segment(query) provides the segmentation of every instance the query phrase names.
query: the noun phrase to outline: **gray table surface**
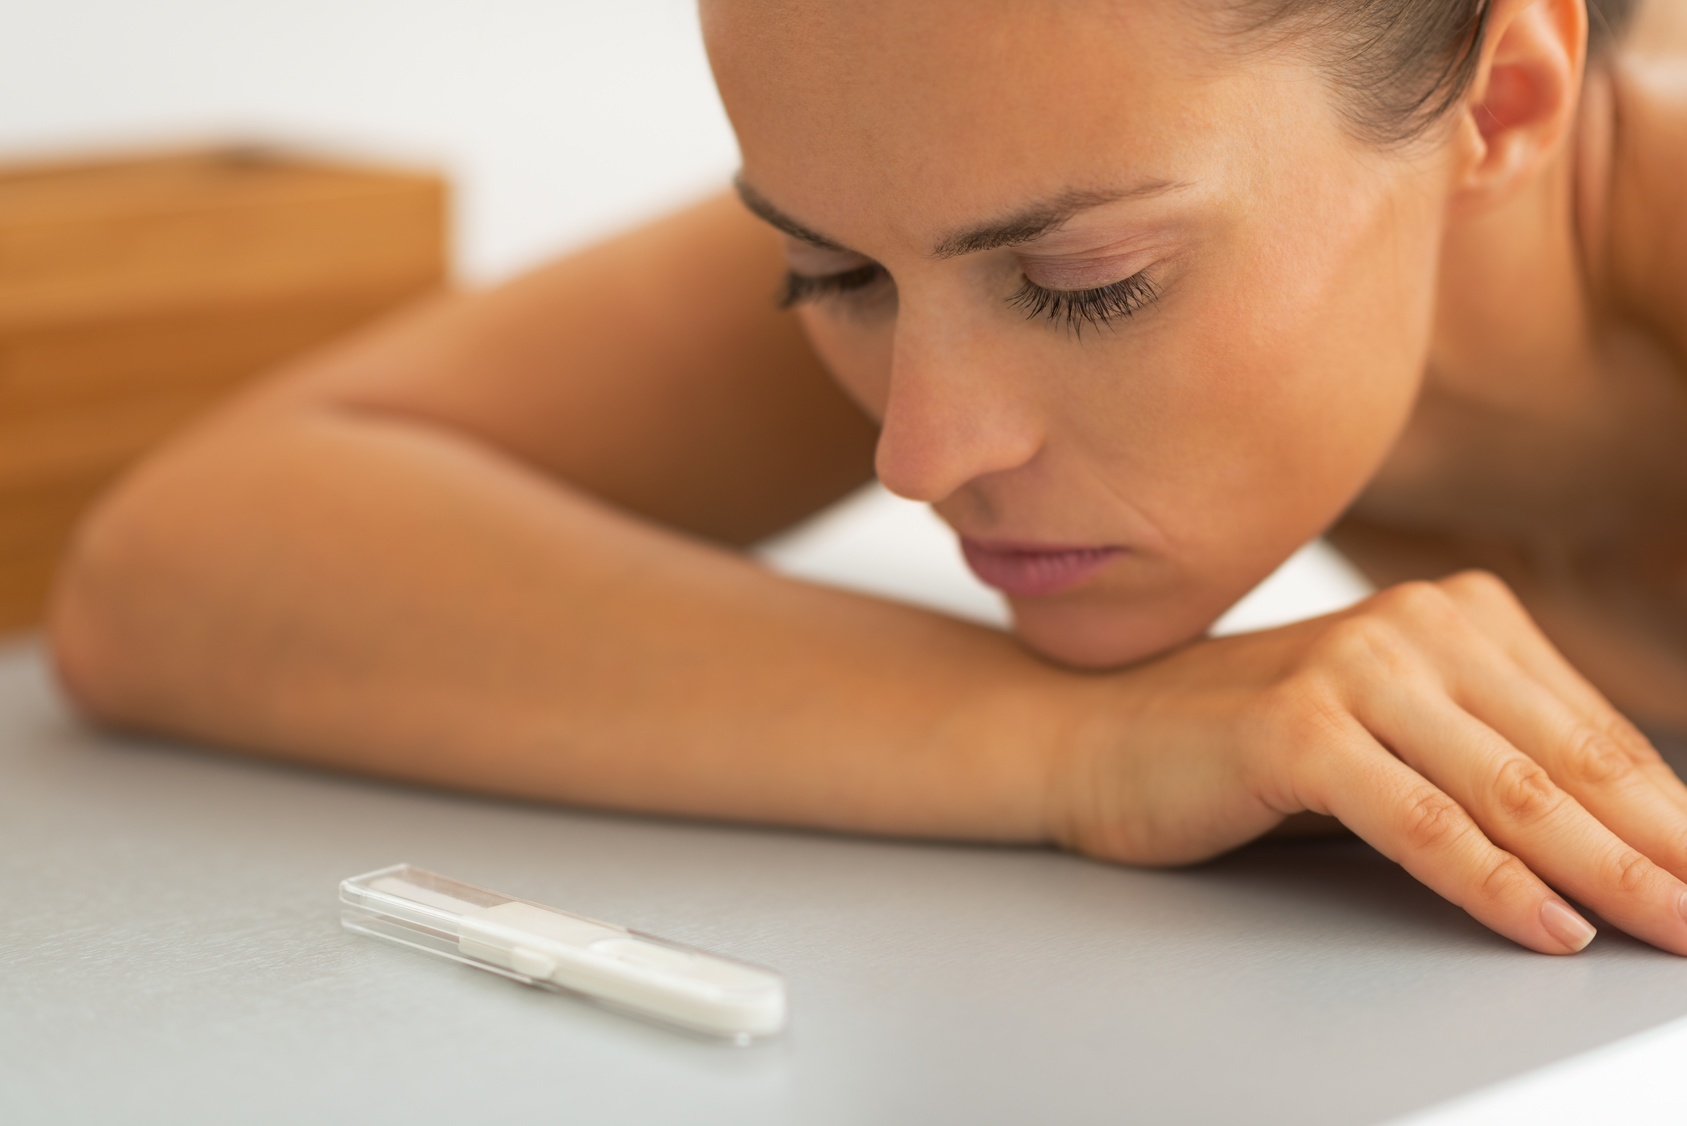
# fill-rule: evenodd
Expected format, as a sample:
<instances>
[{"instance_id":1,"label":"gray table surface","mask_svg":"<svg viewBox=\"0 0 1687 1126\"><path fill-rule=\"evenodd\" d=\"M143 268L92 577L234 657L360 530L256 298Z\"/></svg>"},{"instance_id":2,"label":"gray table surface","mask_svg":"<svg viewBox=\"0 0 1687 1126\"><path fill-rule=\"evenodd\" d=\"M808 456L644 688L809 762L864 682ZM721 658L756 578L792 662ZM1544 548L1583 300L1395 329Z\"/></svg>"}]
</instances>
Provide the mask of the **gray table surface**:
<instances>
[{"instance_id":1,"label":"gray table surface","mask_svg":"<svg viewBox=\"0 0 1687 1126\"><path fill-rule=\"evenodd\" d=\"M1563 960L1529 954L1491 935L1361 845L1348 842L1258 846L1194 870L1161 873L1112 867L1049 851L887 841L597 814L442 794L96 733L65 710L32 646L0 649L0 1121L7 1123L522 1123L1375 1123L1687 1014L1687 963L1606 931L1586 955ZM337 880L400 860L776 967L790 978L794 1021L787 1036L746 1050L697 1041L338 928Z\"/></svg>"}]
</instances>

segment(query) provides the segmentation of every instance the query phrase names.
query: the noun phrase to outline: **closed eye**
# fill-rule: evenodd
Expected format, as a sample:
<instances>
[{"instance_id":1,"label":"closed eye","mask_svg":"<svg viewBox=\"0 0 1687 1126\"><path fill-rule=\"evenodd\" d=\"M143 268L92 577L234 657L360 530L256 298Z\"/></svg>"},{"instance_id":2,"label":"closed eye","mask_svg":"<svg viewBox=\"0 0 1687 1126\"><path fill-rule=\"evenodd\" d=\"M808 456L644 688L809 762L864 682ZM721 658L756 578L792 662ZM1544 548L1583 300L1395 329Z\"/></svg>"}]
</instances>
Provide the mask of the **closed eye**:
<instances>
[{"instance_id":1,"label":"closed eye","mask_svg":"<svg viewBox=\"0 0 1687 1126\"><path fill-rule=\"evenodd\" d=\"M812 303L826 298L865 291L888 279L888 272L876 263L868 263L859 267L832 274L816 276L800 274L794 271L787 271L777 303L779 308L788 309L797 305Z\"/></svg>"},{"instance_id":2,"label":"closed eye","mask_svg":"<svg viewBox=\"0 0 1687 1126\"><path fill-rule=\"evenodd\" d=\"M1080 338L1085 325L1100 328L1135 314L1158 298L1159 292L1145 270L1121 280L1100 287L1072 290L1049 289L1024 278L1021 287L1008 299L1009 304L1024 310L1028 319L1044 318L1062 324Z\"/></svg>"}]
</instances>

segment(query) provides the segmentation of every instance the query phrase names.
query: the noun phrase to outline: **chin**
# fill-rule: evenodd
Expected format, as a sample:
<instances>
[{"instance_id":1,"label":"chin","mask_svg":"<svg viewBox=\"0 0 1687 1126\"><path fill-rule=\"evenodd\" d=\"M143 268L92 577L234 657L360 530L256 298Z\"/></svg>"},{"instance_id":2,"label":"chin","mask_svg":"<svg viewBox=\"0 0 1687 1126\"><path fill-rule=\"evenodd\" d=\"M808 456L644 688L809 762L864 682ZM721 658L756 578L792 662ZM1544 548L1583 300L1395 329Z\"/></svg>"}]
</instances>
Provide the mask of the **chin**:
<instances>
[{"instance_id":1,"label":"chin","mask_svg":"<svg viewBox=\"0 0 1687 1126\"><path fill-rule=\"evenodd\" d=\"M1222 610L1159 604L1150 608L1107 600L1073 599L1011 600L1015 635L1031 650L1048 660L1077 669L1099 671L1122 667L1155 657L1203 637Z\"/></svg>"}]
</instances>

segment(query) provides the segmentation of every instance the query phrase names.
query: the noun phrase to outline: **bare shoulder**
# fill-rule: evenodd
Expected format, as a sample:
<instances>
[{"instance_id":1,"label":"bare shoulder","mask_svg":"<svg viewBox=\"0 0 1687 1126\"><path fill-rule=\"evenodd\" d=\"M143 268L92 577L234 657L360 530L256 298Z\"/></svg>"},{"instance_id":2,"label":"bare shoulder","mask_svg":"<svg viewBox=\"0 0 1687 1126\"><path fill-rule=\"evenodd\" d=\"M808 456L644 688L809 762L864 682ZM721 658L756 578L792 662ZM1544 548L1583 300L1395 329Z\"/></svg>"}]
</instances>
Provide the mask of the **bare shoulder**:
<instances>
[{"instance_id":1,"label":"bare shoulder","mask_svg":"<svg viewBox=\"0 0 1687 1126\"><path fill-rule=\"evenodd\" d=\"M1677 0L1644 0L1635 11L1633 25L1624 39L1624 51L1637 54L1687 55L1687 5Z\"/></svg>"},{"instance_id":2,"label":"bare shoulder","mask_svg":"<svg viewBox=\"0 0 1687 1126\"><path fill-rule=\"evenodd\" d=\"M726 193L560 259L492 290L447 299L307 364L276 394L424 421L466 435L627 510L670 526L732 543L750 543L804 516L871 478L874 427L829 377L811 350L794 315L776 308L773 299L785 269L780 237Z\"/></svg>"},{"instance_id":3,"label":"bare shoulder","mask_svg":"<svg viewBox=\"0 0 1687 1126\"><path fill-rule=\"evenodd\" d=\"M1653 0L1642 7L1611 68L1616 129L1611 177L1609 233L1610 259L1618 298L1674 347L1679 357L1687 357L1687 188L1687 5L1674 0Z\"/></svg>"}]
</instances>

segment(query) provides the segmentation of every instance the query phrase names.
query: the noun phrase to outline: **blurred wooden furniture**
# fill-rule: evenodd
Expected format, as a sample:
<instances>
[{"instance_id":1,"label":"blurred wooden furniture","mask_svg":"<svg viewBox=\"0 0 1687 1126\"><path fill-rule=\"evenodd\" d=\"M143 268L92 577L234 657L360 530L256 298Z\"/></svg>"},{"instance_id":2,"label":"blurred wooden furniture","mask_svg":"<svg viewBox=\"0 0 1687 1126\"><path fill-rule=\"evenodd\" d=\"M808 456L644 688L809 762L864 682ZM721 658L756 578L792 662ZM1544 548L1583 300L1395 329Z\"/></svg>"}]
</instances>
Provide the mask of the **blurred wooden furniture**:
<instances>
[{"instance_id":1,"label":"blurred wooden furniture","mask_svg":"<svg viewBox=\"0 0 1687 1126\"><path fill-rule=\"evenodd\" d=\"M38 618L56 560L84 507L133 459L232 387L279 361L445 283L448 269L446 185L435 175L348 165L253 149L228 149L113 161L0 169L0 633L29 626Z\"/></svg>"}]
</instances>

